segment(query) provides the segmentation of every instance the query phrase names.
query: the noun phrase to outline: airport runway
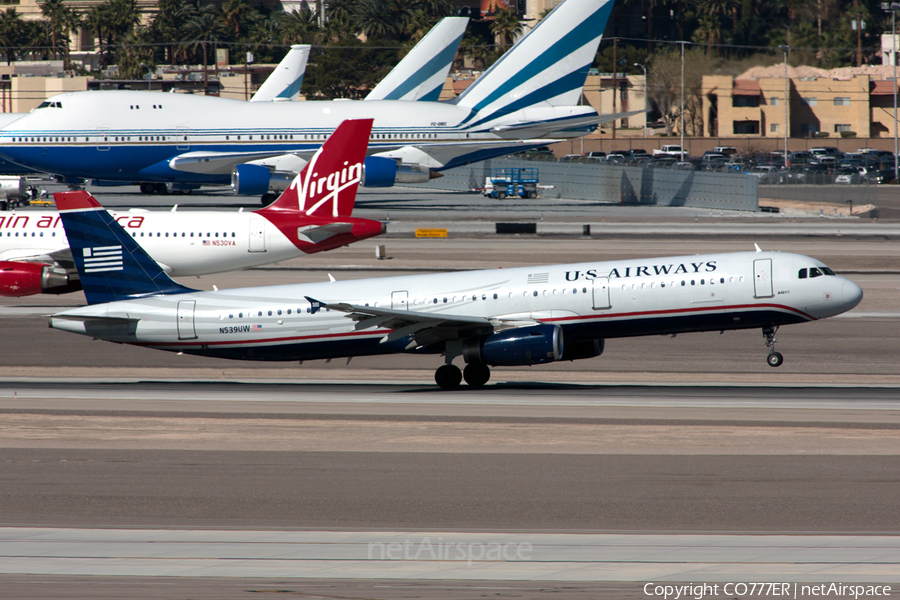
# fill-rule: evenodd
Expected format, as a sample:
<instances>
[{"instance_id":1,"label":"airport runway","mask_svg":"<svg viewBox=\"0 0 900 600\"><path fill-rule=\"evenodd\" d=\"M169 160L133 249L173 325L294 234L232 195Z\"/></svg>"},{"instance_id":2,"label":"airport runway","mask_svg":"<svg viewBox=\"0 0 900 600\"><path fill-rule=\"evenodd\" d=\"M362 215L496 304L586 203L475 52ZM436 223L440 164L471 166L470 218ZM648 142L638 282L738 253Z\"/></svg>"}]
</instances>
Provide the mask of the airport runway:
<instances>
[{"instance_id":1,"label":"airport runway","mask_svg":"<svg viewBox=\"0 0 900 600\"><path fill-rule=\"evenodd\" d=\"M819 257L861 284L867 295L858 309L841 318L783 328L777 337L787 362L778 370L767 367L761 334L751 331L610 340L598 359L531 368L495 369L491 384L481 391L441 392L432 383L437 357L377 357L299 365L219 361L108 344L47 329L45 314L81 302L80 295L3 299L0 308L0 496L0 582L7 597L56 597L63 587L71 597L256 597L263 592L334 598L466 598L485 595L536 598L640 598L645 581L718 581L733 575L789 581L896 582L900 577L897 458L900 453L900 352L899 245L891 237L804 234L761 237L764 244ZM386 239L390 260L375 261L372 242L263 269L189 280L200 288L323 280L328 272L346 278L541 262L741 249L752 243L742 234L716 236L669 233L648 239L629 235L585 239L571 235L504 239L472 232L445 240ZM372 536L388 542L396 536L463 536L466 544L484 543L486 534L547 549L550 535L560 535L553 557L520 564L503 561L471 567L447 562L349 565ZM303 562L328 558L309 536L340 553L335 564ZM267 545L280 535L295 536L283 546ZM633 546L648 542L660 546L649 554Z\"/></svg>"}]
</instances>

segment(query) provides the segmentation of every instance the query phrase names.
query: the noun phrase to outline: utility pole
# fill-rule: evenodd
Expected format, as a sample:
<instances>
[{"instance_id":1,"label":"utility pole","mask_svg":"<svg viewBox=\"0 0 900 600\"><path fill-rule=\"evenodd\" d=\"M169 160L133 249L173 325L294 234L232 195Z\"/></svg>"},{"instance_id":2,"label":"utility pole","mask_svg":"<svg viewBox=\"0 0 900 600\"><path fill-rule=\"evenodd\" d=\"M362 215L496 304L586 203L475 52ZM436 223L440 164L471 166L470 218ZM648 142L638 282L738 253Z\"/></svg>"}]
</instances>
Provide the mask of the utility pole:
<instances>
[{"instance_id":1,"label":"utility pole","mask_svg":"<svg viewBox=\"0 0 900 600\"><path fill-rule=\"evenodd\" d=\"M681 66L681 120L681 135L680 139L681 157L681 161L684 161L685 157L685 147L684 143L685 127L685 118L684 114L685 110L685 97L684 74L684 47L686 42L681 41Z\"/></svg>"},{"instance_id":2,"label":"utility pole","mask_svg":"<svg viewBox=\"0 0 900 600\"><path fill-rule=\"evenodd\" d=\"M647 77L647 70L645 66L635 62L633 66L639 67L642 69L644 76L644 115L643 138L646 139L647 137L647 111L649 103L649 87Z\"/></svg>"},{"instance_id":3,"label":"utility pole","mask_svg":"<svg viewBox=\"0 0 900 600\"><path fill-rule=\"evenodd\" d=\"M617 97L618 93L617 76L617 38L613 38L613 114L617 113ZM615 118L612 122L612 139L616 139L616 121Z\"/></svg>"},{"instance_id":4,"label":"utility pole","mask_svg":"<svg viewBox=\"0 0 900 600\"><path fill-rule=\"evenodd\" d=\"M787 171L789 167L788 150L789 126L789 110L790 106L789 97L789 90L787 64L787 58L790 47L786 45L779 46L779 48L783 50L784 56L784 167Z\"/></svg>"}]
</instances>

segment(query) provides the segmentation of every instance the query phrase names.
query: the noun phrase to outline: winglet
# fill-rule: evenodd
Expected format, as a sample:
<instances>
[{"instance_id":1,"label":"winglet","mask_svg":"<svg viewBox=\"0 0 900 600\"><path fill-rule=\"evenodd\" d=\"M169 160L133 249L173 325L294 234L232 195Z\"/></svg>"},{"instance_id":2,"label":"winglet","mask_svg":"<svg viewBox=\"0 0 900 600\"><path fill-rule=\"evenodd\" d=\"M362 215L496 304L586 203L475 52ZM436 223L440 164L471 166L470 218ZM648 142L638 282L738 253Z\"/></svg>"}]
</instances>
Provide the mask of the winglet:
<instances>
[{"instance_id":1,"label":"winglet","mask_svg":"<svg viewBox=\"0 0 900 600\"><path fill-rule=\"evenodd\" d=\"M363 166L374 119L356 119L343 121L316 153L291 184L274 203L256 212L262 214L286 211L300 211L311 216L334 217L347 217L352 214L357 190L363 174Z\"/></svg>"},{"instance_id":2,"label":"winglet","mask_svg":"<svg viewBox=\"0 0 900 600\"><path fill-rule=\"evenodd\" d=\"M58 208L88 304L96 304L153 295L190 293L196 291L172 281L160 266L115 220L102 205L86 191L54 193L54 199Z\"/></svg>"},{"instance_id":3,"label":"winglet","mask_svg":"<svg viewBox=\"0 0 900 600\"><path fill-rule=\"evenodd\" d=\"M304 296L306 300L310 303L311 307L310 309L310 313L313 314L317 313L324 305L324 304L308 296Z\"/></svg>"},{"instance_id":4,"label":"winglet","mask_svg":"<svg viewBox=\"0 0 900 600\"><path fill-rule=\"evenodd\" d=\"M762 252L758 244L754 243L755 250L757 253Z\"/></svg>"}]
</instances>

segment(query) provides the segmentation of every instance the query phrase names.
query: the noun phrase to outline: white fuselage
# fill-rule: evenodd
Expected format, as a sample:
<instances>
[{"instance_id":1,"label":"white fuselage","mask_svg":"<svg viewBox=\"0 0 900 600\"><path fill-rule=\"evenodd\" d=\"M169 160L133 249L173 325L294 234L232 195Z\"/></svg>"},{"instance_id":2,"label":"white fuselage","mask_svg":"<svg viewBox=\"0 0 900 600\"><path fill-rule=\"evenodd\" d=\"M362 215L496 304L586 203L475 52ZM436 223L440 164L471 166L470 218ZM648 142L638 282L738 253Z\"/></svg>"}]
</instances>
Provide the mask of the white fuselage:
<instances>
[{"instance_id":1,"label":"white fuselage","mask_svg":"<svg viewBox=\"0 0 900 600\"><path fill-rule=\"evenodd\" d=\"M476 271L453 274L440 274L201 292L99 304L62 312L51 319L51 327L111 340L162 349L229 358L265 360L303 360L404 351L405 344L379 344L388 331L381 327L355 330L355 323L340 311L311 311L306 296L325 303L339 303L489 319L493 322L537 322L561 325L567 341L697 331L742 329L809 321L832 316L855 307L863 295L858 285L835 274L799 279L799 269L824 267L819 261L802 255L773 252L747 252ZM76 318L90 316L134 318L137 325L126 327L88 325Z\"/></svg>"},{"instance_id":2,"label":"white fuselage","mask_svg":"<svg viewBox=\"0 0 900 600\"><path fill-rule=\"evenodd\" d=\"M252 212L172 212L133 210L110 213L116 220L171 276L190 276L222 272L270 263L302 255L302 251L265 218ZM53 211L0 212L0 260L19 260L46 257L49 262L69 248L63 225L58 212Z\"/></svg>"},{"instance_id":3,"label":"white fuselage","mask_svg":"<svg viewBox=\"0 0 900 600\"><path fill-rule=\"evenodd\" d=\"M567 131L569 120L597 114L589 107L549 107L531 110L534 119L521 111L486 122L470 123L473 111L453 104L391 100L282 103L255 103L200 96L134 91L69 92L48 98L46 105L0 129L0 154L17 164L62 175L116 181L175 181L205 183L229 183L233 161L220 163L213 159L225 154L246 153L246 161L293 153L307 155L315 151L343 120L373 117L374 125L369 143L369 154L409 148L404 157L432 168L446 168L485 158L483 144L501 142L506 145L496 151L498 156L522 148L518 140L548 136L573 137L589 131ZM533 122L539 129L499 135L494 128L503 122L522 127ZM200 162L172 161L179 156L195 157L202 155ZM416 147L428 151L428 155L417 155Z\"/></svg>"}]
</instances>

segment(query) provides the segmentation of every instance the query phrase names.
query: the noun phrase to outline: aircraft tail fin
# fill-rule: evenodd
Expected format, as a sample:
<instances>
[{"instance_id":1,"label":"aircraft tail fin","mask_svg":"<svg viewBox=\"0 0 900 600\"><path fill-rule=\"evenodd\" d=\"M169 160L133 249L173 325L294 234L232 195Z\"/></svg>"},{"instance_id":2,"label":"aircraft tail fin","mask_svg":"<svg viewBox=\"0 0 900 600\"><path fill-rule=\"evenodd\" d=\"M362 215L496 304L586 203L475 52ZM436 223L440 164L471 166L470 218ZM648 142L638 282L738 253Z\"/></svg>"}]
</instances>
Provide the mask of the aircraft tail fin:
<instances>
[{"instance_id":1,"label":"aircraft tail fin","mask_svg":"<svg viewBox=\"0 0 900 600\"><path fill-rule=\"evenodd\" d=\"M311 48L311 45L292 45L291 49L250 100L250 102L279 101L296 101L299 96Z\"/></svg>"},{"instance_id":2,"label":"aircraft tail fin","mask_svg":"<svg viewBox=\"0 0 900 600\"><path fill-rule=\"evenodd\" d=\"M54 193L54 199L63 222L74 262L78 271L88 304L95 304L162 294L178 294L196 291L174 282L159 265L115 220L103 206L86 191Z\"/></svg>"},{"instance_id":3,"label":"aircraft tail fin","mask_svg":"<svg viewBox=\"0 0 900 600\"><path fill-rule=\"evenodd\" d=\"M592 63L615 0L565 0L521 39L456 99L455 103L472 111L467 124L476 125L531 107L573 106L578 103L587 74Z\"/></svg>"},{"instance_id":4,"label":"aircraft tail fin","mask_svg":"<svg viewBox=\"0 0 900 600\"><path fill-rule=\"evenodd\" d=\"M386 100L437 101L462 39L468 21L467 17L446 17L431 29L416 45L366 97L365 100Z\"/></svg>"},{"instance_id":5,"label":"aircraft tail fin","mask_svg":"<svg viewBox=\"0 0 900 600\"><path fill-rule=\"evenodd\" d=\"M343 121L334 132L323 144L291 184L274 203L256 212L262 214L290 211L299 211L309 216L328 217L348 217L352 214L358 187L363 176L364 163L373 119L357 119Z\"/></svg>"}]
</instances>

